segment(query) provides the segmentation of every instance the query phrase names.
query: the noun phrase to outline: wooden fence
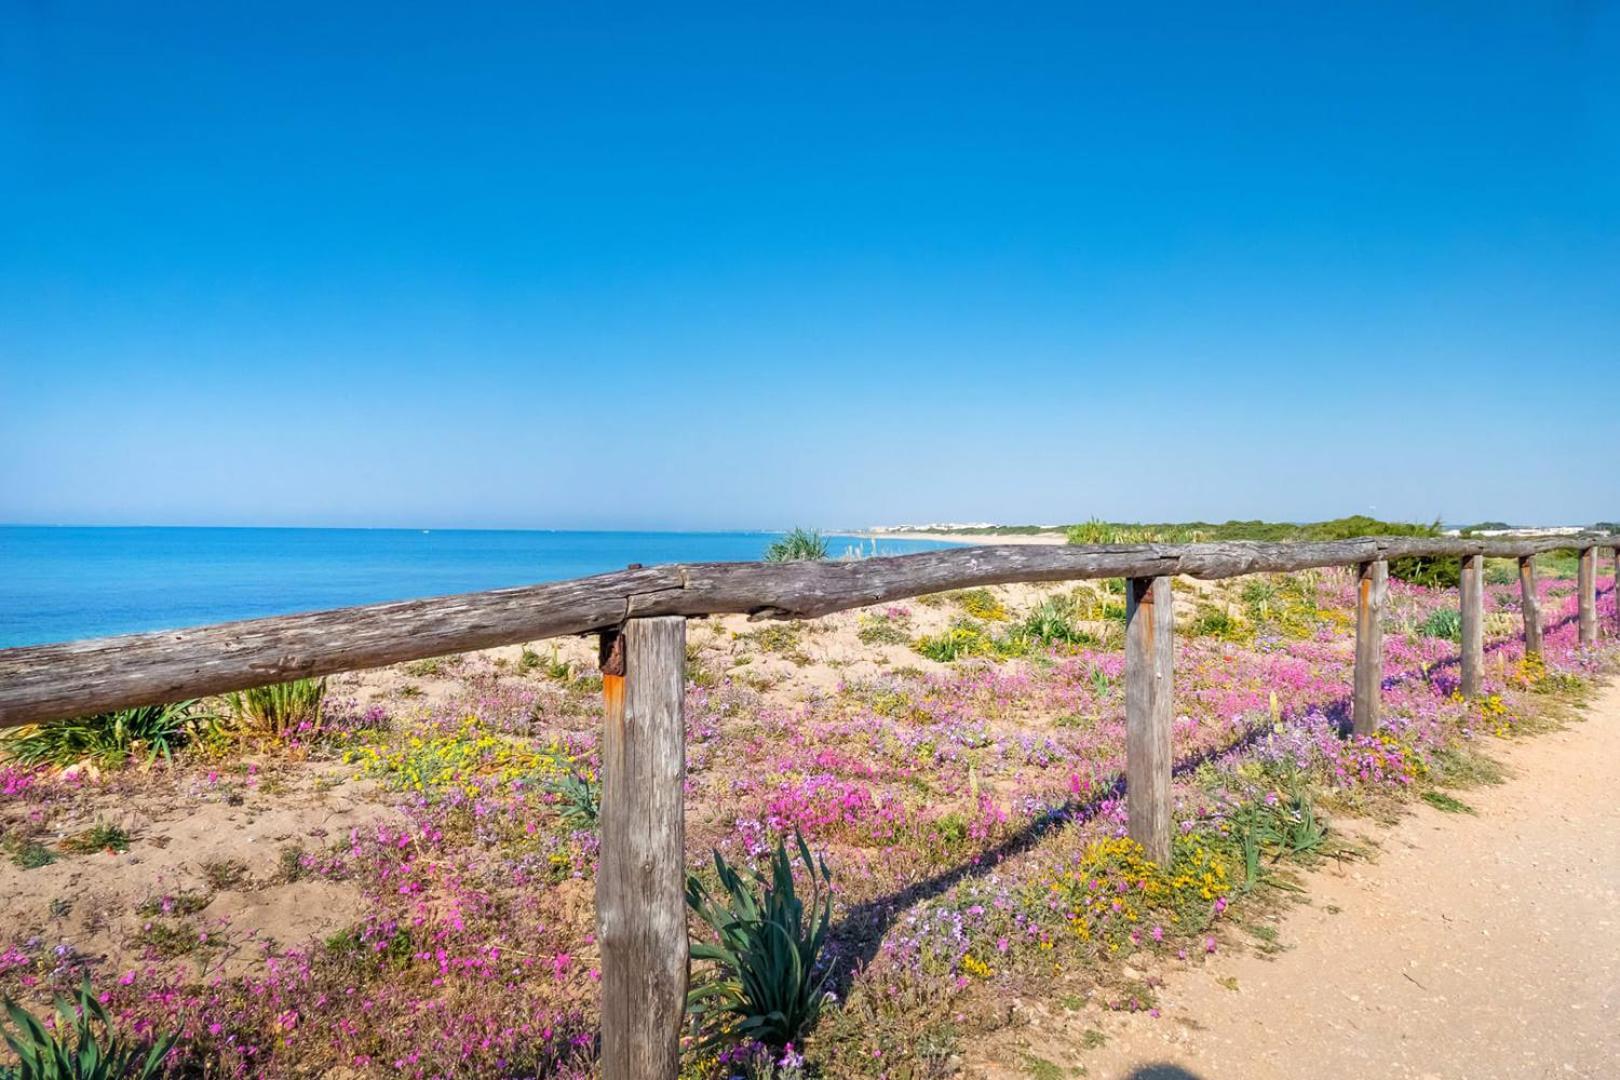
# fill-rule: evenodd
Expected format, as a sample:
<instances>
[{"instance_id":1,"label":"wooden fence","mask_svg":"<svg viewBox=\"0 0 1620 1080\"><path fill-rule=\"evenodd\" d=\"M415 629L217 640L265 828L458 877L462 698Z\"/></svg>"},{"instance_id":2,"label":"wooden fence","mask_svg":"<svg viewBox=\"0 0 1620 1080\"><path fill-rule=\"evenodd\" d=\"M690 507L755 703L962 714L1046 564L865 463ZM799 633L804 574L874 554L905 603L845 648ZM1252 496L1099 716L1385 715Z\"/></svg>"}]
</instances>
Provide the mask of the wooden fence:
<instances>
[{"instance_id":1,"label":"wooden fence","mask_svg":"<svg viewBox=\"0 0 1620 1080\"><path fill-rule=\"evenodd\" d=\"M758 618L803 618L950 589L997 584L1126 578L1126 790L1129 833L1161 864L1170 857L1174 625L1171 580L1176 574L1205 579L1333 566L1356 567L1358 578L1352 730L1363 735L1377 730L1382 672L1381 616L1390 559L1413 557L1461 560L1461 691L1478 695L1483 670L1483 559L1491 556L1518 559L1526 650L1539 653L1543 637L1532 556L1555 550L1578 550L1578 640L1596 644L1597 549L1617 549L1616 586L1620 589L1620 535L1588 534L1512 539L1366 538L1330 542L1072 546L989 545L852 562L690 564L643 568L534 586L0 651L0 728L146 704L169 702L283 681L564 635L599 634L605 703L597 909L602 978L602 1065L607 1080L671 1080L676 1076L688 967L683 838L685 622L688 617L742 613Z\"/></svg>"}]
</instances>

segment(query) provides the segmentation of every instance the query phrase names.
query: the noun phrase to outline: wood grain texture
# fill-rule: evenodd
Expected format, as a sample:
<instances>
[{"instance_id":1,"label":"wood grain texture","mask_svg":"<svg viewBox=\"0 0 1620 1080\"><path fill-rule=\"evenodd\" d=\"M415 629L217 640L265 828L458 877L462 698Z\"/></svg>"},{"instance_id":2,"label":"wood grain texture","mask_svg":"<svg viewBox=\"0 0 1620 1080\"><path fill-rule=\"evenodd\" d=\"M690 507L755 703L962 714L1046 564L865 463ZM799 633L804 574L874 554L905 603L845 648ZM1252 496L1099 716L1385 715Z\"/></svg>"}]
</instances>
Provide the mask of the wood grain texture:
<instances>
[{"instance_id":1,"label":"wood grain texture","mask_svg":"<svg viewBox=\"0 0 1620 1080\"><path fill-rule=\"evenodd\" d=\"M1472 698L1480 695L1482 685L1484 660L1483 647L1483 556L1470 555L1463 558L1460 586L1461 626L1460 690L1464 697Z\"/></svg>"},{"instance_id":2,"label":"wood grain texture","mask_svg":"<svg viewBox=\"0 0 1620 1080\"><path fill-rule=\"evenodd\" d=\"M1542 638L1543 632L1535 567L1533 558L1525 556L1518 560L1525 651L1527 655L1542 655Z\"/></svg>"},{"instance_id":3,"label":"wood grain texture","mask_svg":"<svg viewBox=\"0 0 1620 1080\"><path fill-rule=\"evenodd\" d=\"M595 888L602 981L602 1075L605 1080L675 1080L679 1070L679 1035L685 1011L688 971L688 945L684 882L684 765L685 619L679 616L630 619L623 631L624 675L604 675L604 724L601 754L600 860Z\"/></svg>"},{"instance_id":4,"label":"wood grain texture","mask_svg":"<svg viewBox=\"0 0 1620 1080\"><path fill-rule=\"evenodd\" d=\"M1162 577L1134 578L1127 581L1125 663L1127 730L1126 784L1129 835L1143 846L1150 860L1167 867L1171 857L1171 793L1173 693L1173 607L1171 579Z\"/></svg>"},{"instance_id":5,"label":"wood grain texture","mask_svg":"<svg viewBox=\"0 0 1620 1080\"><path fill-rule=\"evenodd\" d=\"M1382 559L1360 564L1358 569L1357 600L1356 644L1352 714L1352 728L1355 734L1370 735L1376 732L1380 724L1381 686L1383 677L1382 614L1387 588L1388 563Z\"/></svg>"},{"instance_id":6,"label":"wood grain texture","mask_svg":"<svg viewBox=\"0 0 1620 1080\"><path fill-rule=\"evenodd\" d=\"M851 562L674 564L525 587L234 622L205 627L0 650L0 727L143 704L169 702L281 681L617 627L630 617L743 613L762 618L810 618L842 610L950 589L1006 583L1181 575L1212 579L1262 572L1283 572L1409 556L1518 555L1615 543L1614 537L1585 536L1502 541L1413 538L1365 538L1333 542L1070 546L989 545Z\"/></svg>"},{"instance_id":7,"label":"wood grain texture","mask_svg":"<svg viewBox=\"0 0 1620 1080\"><path fill-rule=\"evenodd\" d=\"M1596 599L1596 548L1587 548L1581 552L1578 569L1578 632L1580 644L1584 646L1595 645L1597 638Z\"/></svg>"}]
</instances>

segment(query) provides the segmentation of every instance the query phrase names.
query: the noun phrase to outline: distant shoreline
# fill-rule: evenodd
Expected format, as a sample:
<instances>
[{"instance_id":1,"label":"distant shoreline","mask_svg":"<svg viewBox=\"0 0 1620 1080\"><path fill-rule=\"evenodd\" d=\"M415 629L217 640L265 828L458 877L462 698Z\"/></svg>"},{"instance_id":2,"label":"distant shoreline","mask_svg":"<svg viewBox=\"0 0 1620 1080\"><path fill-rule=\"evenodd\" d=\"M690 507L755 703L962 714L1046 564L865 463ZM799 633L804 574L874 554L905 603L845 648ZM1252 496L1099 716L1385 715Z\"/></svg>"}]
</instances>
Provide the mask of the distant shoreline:
<instances>
[{"instance_id":1,"label":"distant shoreline","mask_svg":"<svg viewBox=\"0 0 1620 1080\"><path fill-rule=\"evenodd\" d=\"M1067 542L1066 534L1058 532L1003 534L978 534L912 531L888 531L880 532L864 531L851 534L866 539L883 540L926 541L971 545L1001 544L1020 545L1061 545Z\"/></svg>"}]
</instances>

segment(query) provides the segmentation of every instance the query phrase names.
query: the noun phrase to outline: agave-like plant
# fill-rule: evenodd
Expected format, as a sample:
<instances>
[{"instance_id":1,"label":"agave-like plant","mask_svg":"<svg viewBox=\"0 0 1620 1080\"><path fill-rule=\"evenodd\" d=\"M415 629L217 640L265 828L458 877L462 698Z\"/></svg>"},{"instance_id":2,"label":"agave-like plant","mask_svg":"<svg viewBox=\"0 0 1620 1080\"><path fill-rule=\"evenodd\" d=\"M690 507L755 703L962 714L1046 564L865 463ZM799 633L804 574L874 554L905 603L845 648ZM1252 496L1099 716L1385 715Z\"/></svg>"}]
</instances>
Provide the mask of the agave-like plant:
<instances>
[{"instance_id":1,"label":"agave-like plant","mask_svg":"<svg viewBox=\"0 0 1620 1080\"><path fill-rule=\"evenodd\" d=\"M771 562L814 561L829 559L829 550L825 539L817 530L794 528L768 546L764 555L764 561Z\"/></svg>"},{"instance_id":2,"label":"agave-like plant","mask_svg":"<svg viewBox=\"0 0 1620 1080\"><path fill-rule=\"evenodd\" d=\"M301 733L308 735L320 731L322 706L327 688L326 678L304 678L254 688L226 695L225 700L238 728L249 734L278 740Z\"/></svg>"},{"instance_id":3,"label":"agave-like plant","mask_svg":"<svg viewBox=\"0 0 1620 1080\"><path fill-rule=\"evenodd\" d=\"M544 790L554 798L556 807L563 822L576 831L592 830L596 827L599 818L600 784L588 775L575 770L571 770L561 776L551 780L544 785Z\"/></svg>"},{"instance_id":4,"label":"agave-like plant","mask_svg":"<svg viewBox=\"0 0 1620 1080\"><path fill-rule=\"evenodd\" d=\"M1461 639L1461 612L1454 608L1439 608L1432 611L1418 628L1418 633L1423 637L1439 638L1457 641Z\"/></svg>"},{"instance_id":5,"label":"agave-like plant","mask_svg":"<svg viewBox=\"0 0 1620 1080\"><path fill-rule=\"evenodd\" d=\"M161 1035L151 1044L124 1040L115 1030L112 1020L93 992L87 977L72 1001L59 994L55 999L57 1022L54 1031L9 998L4 1002L10 1025L0 1025L6 1042L19 1061L15 1066L0 1066L0 1080L149 1080L160 1075L163 1061L176 1042L176 1034Z\"/></svg>"},{"instance_id":6,"label":"agave-like plant","mask_svg":"<svg viewBox=\"0 0 1620 1080\"><path fill-rule=\"evenodd\" d=\"M753 1040L778 1049L801 1040L818 1018L833 965L817 970L829 930L831 913L830 874L824 861L814 859L801 834L795 833L797 851L813 889L807 903L796 891L792 861L784 842L779 841L770 861L770 878L756 871L738 872L717 850L714 855L715 870L726 896L719 903L696 875L687 875L687 904L718 935L716 943L695 943L691 949L692 959L713 961L714 969L688 993L688 1008L709 1046L725 1039Z\"/></svg>"},{"instance_id":7,"label":"agave-like plant","mask_svg":"<svg viewBox=\"0 0 1620 1080\"><path fill-rule=\"evenodd\" d=\"M1064 644L1086 643L1090 636L1074 623L1074 604L1065 598L1049 597L1038 606L1029 612L1017 628L1017 632L1026 639L1045 647Z\"/></svg>"},{"instance_id":8,"label":"agave-like plant","mask_svg":"<svg viewBox=\"0 0 1620 1080\"><path fill-rule=\"evenodd\" d=\"M191 701L163 705L144 706L18 728L0 740L0 756L26 766L48 765L65 766L88 760L104 766L114 765L133 755L144 754L149 762L161 755L165 759L191 739L200 720Z\"/></svg>"}]
</instances>

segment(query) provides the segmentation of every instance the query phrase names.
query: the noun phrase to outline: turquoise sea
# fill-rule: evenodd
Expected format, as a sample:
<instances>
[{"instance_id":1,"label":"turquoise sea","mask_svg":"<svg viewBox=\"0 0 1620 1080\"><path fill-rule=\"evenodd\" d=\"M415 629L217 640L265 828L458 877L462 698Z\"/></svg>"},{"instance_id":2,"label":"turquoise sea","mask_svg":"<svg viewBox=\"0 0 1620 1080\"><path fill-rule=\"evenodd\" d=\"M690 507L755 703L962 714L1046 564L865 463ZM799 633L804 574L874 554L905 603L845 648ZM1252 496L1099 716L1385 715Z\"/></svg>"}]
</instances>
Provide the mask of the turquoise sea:
<instances>
[{"instance_id":1,"label":"turquoise sea","mask_svg":"<svg viewBox=\"0 0 1620 1080\"><path fill-rule=\"evenodd\" d=\"M766 532L621 532L364 529L0 526L0 648L495 588L571 578L626 568L630 564L756 560L778 534ZM877 555L901 554L947 546L932 541L877 540ZM833 555L854 547L874 554L874 542L845 535L827 537Z\"/></svg>"}]
</instances>

